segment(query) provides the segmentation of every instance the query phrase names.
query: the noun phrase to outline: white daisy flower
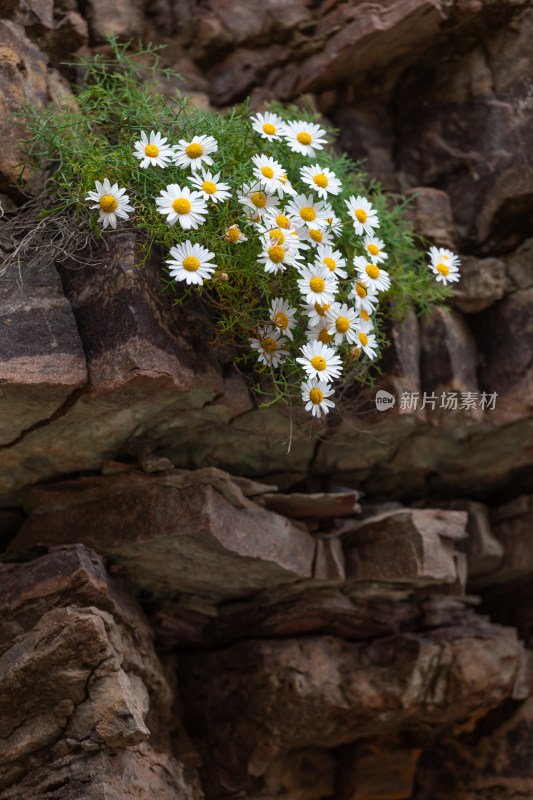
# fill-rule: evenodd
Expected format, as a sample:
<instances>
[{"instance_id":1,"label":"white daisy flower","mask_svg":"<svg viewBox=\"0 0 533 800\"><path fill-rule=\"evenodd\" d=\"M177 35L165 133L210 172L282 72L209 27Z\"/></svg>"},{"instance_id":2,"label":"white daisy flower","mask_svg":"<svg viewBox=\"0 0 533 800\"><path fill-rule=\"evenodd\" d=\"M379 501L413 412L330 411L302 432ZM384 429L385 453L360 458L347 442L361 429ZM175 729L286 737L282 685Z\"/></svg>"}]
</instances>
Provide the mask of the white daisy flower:
<instances>
[{"instance_id":1,"label":"white daisy flower","mask_svg":"<svg viewBox=\"0 0 533 800\"><path fill-rule=\"evenodd\" d=\"M253 175L259 182L261 186L267 193L272 194L277 193L280 198L285 193L294 194L292 187L287 178L287 173L280 163L269 157L263 154L258 154L251 157L254 166Z\"/></svg>"},{"instance_id":2,"label":"white daisy flower","mask_svg":"<svg viewBox=\"0 0 533 800\"><path fill-rule=\"evenodd\" d=\"M166 189L160 192L160 197L156 198L155 202L159 207L159 213L167 215L167 221L170 226L174 225L178 219L182 229L197 229L203 224L207 215L207 207L204 198L200 192L192 191L187 187L181 187L176 184L169 184Z\"/></svg>"},{"instance_id":3,"label":"white daisy flower","mask_svg":"<svg viewBox=\"0 0 533 800\"><path fill-rule=\"evenodd\" d=\"M306 411L311 411L313 416L320 418L321 415L329 413L329 409L334 407L335 403L328 399L334 392L332 388L323 382L319 382L316 378L312 378L307 381L301 383L301 389L303 401Z\"/></svg>"},{"instance_id":4,"label":"white daisy flower","mask_svg":"<svg viewBox=\"0 0 533 800\"><path fill-rule=\"evenodd\" d=\"M348 297L355 299L355 308L360 311L363 310L369 314L373 313L379 302L379 300L377 292L373 291L367 283L361 280L357 280L354 284L352 289Z\"/></svg>"},{"instance_id":5,"label":"white daisy flower","mask_svg":"<svg viewBox=\"0 0 533 800\"><path fill-rule=\"evenodd\" d=\"M457 282L460 278L459 266L461 262L457 255L451 251L443 248L431 247L428 254L431 260L429 267L433 273L437 275L437 281L442 282L445 286L449 282Z\"/></svg>"},{"instance_id":6,"label":"white daisy flower","mask_svg":"<svg viewBox=\"0 0 533 800\"><path fill-rule=\"evenodd\" d=\"M272 195L262 190L260 185L256 182L251 184L244 184L238 197L239 202L246 207L251 215L250 221L254 222L259 221L267 214L270 216L273 214L279 215L279 210L276 198Z\"/></svg>"},{"instance_id":7,"label":"white daisy flower","mask_svg":"<svg viewBox=\"0 0 533 800\"><path fill-rule=\"evenodd\" d=\"M306 196L301 194L290 199L286 206L286 211L297 218L300 226L306 225L309 228L324 228L326 225L326 218L332 214L330 206L319 200L317 201L312 195Z\"/></svg>"},{"instance_id":8,"label":"white daisy flower","mask_svg":"<svg viewBox=\"0 0 533 800\"><path fill-rule=\"evenodd\" d=\"M303 266L299 270L301 276L297 281L299 290L307 303L331 304L334 300L334 296L337 290L337 280L334 274L324 265L315 265L309 266Z\"/></svg>"},{"instance_id":9,"label":"white daisy flower","mask_svg":"<svg viewBox=\"0 0 533 800\"><path fill-rule=\"evenodd\" d=\"M117 227L117 218L124 219L128 219L128 212L133 212L134 208L128 204L129 199L125 188L119 188L117 183L111 185L106 177L103 182L95 181L96 191L90 191L84 199L91 200L95 203L89 207L92 209L98 208L100 212L98 222L102 223L105 230L109 225L113 228Z\"/></svg>"},{"instance_id":10,"label":"white daisy flower","mask_svg":"<svg viewBox=\"0 0 533 800\"><path fill-rule=\"evenodd\" d=\"M436 276L436 280L443 283L445 286L449 282L455 282L460 280L460 273L458 267L451 264L447 264L443 261L434 265L433 263L429 265L431 270Z\"/></svg>"},{"instance_id":11,"label":"white daisy flower","mask_svg":"<svg viewBox=\"0 0 533 800\"><path fill-rule=\"evenodd\" d=\"M374 264L378 264L384 261L388 258L388 255L384 249L385 245L383 241L372 236L365 236L363 243L368 258L369 257Z\"/></svg>"},{"instance_id":12,"label":"white daisy flower","mask_svg":"<svg viewBox=\"0 0 533 800\"><path fill-rule=\"evenodd\" d=\"M339 194L342 188L341 182L332 171L327 168L321 168L317 163L312 167L303 167L300 171L302 181L310 186L313 190L317 191L318 195L323 199L327 199L328 194L335 195Z\"/></svg>"},{"instance_id":13,"label":"white daisy flower","mask_svg":"<svg viewBox=\"0 0 533 800\"><path fill-rule=\"evenodd\" d=\"M232 243L240 243L249 239L243 234L238 225L239 224L234 224L226 229L224 237L228 241Z\"/></svg>"},{"instance_id":14,"label":"white daisy flower","mask_svg":"<svg viewBox=\"0 0 533 800\"><path fill-rule=\"evenodd\" d=\"M356 340L358 315L354 308L349 308L347 304L334 303L326 313L329 324L328 333L334 336L334 342L337 346L341 344L344 339L351 343L355 343Z\"/></svg>"},{"instance_id":15,"label":"white daisy flower","mask_svg":"<svg viewBox=\"0 0 533 800\"><path fill-rule=\"evenodd\" d=\"M376 264L368 263L368 259L363 256L353 258L353 262L359 276L374 292L385 291L391 286L389 274L384 270L379 268Z\"/></svg>"},{"instance_id":16,"label":"white daisy flower","mask_svg":"<svg viewBox=\"0 0 533 800\"><path fill-rule=\"evenodd\" d=\"M260 237L263 248L262 252L258 255L258 260L263 263L264 268L267 273L276 273L280 271L284 271L288 265L300 266L295 262L302 258L296 243L289 241L290 237L285 237L281 231L281 237L276 236L272 239L269 233ZM280 242L283 238L283 243Z\"/></svg>"},{"instance_id":17,"label":"white daisy flower","mask_svg":"<svg viewBox=\"0 0 533 800\"><path fill-rule=\"evenodd\" d=\"M183 139L179 140L179 144L173 147L175 163L183 169L189 167L193 170L197 169L204 163L207 165L212 165L213 161L210 155L218 150L218 144L213 137L205 135L194 136L189 142Z\"/></svg>"},{"instance_id":18,"label":"white daisy flower","mask_svg":"<svg viewBox=\"0 0 533 800\"><path fill-rule=\"evenodd\" d=\"M313 328L322 324L322 323L327 321L326 313L332 305L328 303L320 303L316 301L313 303L304 304L303 311L309 318L309 325Z\"/></svg>"},{"instance_id":19,"label":"white daisy flower","mask_svg":"<svg viewBox=\"0 0 533 800\"><path fill-rule=\"evenodd\" d=\"M321 382L325 382L336 379L340 374L342 370L342 365L340 356L336 353L335 349L326 345L319 341L305 343L300 349L303 356L295 360L301 364L309 376L318 378Z\"/></svg>"},{"instance_id":20,"label":"white daisy flower","mask_svg":"<svg viewBox=\"0 0 533 800\"><path fill-rule=\"evenodd\" d=\"M204 247L199 244L187 240L172 247L170 253L171 258L165 261L169 266L169 273L174 280L185 281L188 285L193 284L202 284L204 280L209 279L216 268L215 264L210 263L210 259L214 258L214 254Z\"/></svg>"},{"instance_id":21,"label":"white daisy flower","mask_svg":"<svg viewBox=\"0 0 533 800\"><path fill-rule=\"evenodd\" d=\"M285 124L281 117L271 112L265 112L264 114L258 113L254 116L251 117L252 125L253 129L261 135L261 137L270 141L276 140L280 140L285 131Z\"/></svg>"},{"instance_id":22,"label":"white daisy flower","mask_svg":"<svg viewBox=\"0 0 533 800\"><path fill-rule=\"evenodd\" d=\"M220 173L214 175L208 170L202 169L201 176L197 172L188 179L202 195L205 200L211 200L216 203L220 201L222 202L228 199L232 196L229 190L231 185L219 181Z\"/></svg>"},{"instance_id":23,"label":"white daisy flower","mask_svg":"<svg viewBox=\"0 0 533 800\"><path fill-rule=\"evenodd\" d=\"M258 338L254 338L250 339L251 348L258 351L258 361L267 365L271 365L275 367L282 363L288 353L284 348L287 341L285 337L281 336L280 331L271 326L258 329Z\"/></svg>"},{"instance_id":24,"label":"white daisy flower","mask_svg":"<svg viewBox=\"0 0 533 800\"><path fill-rule=\"evenodd\" d=\"M304 226L297 228L298 234L302 241L308 242L313 247L320 245L324 245L333 246L333 238L329 232L325 229L317 228L308 228Z\"/></svg>"},{"instance_id":25,"label":"white daisy flower","mask_svg":"<svg viewBox=\"0 0 533 800\"><path fill-rule=\"evenodd\" d=\"M450 264L456 267L459 267L461 262L457 255L448 249L432 246L429 250L428 255L433 264L441 263L441 262L450 266Z\"/></svg>"},{"instance_id":26,"label":"white daisy flower","mask_svg":"<svg viewBox=\"0 0 533 800\"><path fill-rule=\"evenodd\" d=\"M334 249L329 245L318 244L316 254L316 262L318 263L325 264L327 268L339 278L347 278L347 273L344 267L346 266L346 262L340 251Z\"/></svg>"},{"instance_id":27,"label":"white daisy flower","mask_svg":"<svg viewBox=\"0 0 533 800\"><path fill-rule=\"evenodd\" d=\"M330 334L328 330L330 323L328 319L324 317L316 326L309 326L306 331L306 336L309 341L319 341L326 345L330 345L333 338L333 334Z\"/></svg>"},{"instance_id":28,"label":"white daisy flower","mask_svg":"<svg viewBox=\"0 0 533 800\"><path fill-rule=\"evenodd\" d=\"M148 138L145 132L141 130L141 140L134 143L134 149L133 156L141 160L140 168L146 168L150 165L164 167L173 160L173 148L165 144L167 141L167 137L162 137L161 133L150 132L150 137Z\"/></svg>"},{"instance_id":29,"label":"white daisy flower","mask_svg":"<svg viewBox=\"0 0 533 800\"><path fill-rule=\"evenodd\" d=\"M374 229L379 227L379 221L376 212L366 198L359 196L355 197L352 195L349 199L345 201L357 235L361 235L365 233L371 236Z\"/></svg>"},{"instance_id":30,"label":"white daisy flower","mask_svg":"<svg viewBox=\"0 0 533 800\"><path fill-rule=\"evenodd\" d=\"M293 337L292 331L297 324L295 319L296 309L290 306L288 302L283 298L277 298L271 301L270 312L270 321L275 328L284 333L292 341Z\"/></svg>"},{"instance_id":31,"label":"white daisy flower","mask_svg":"<svg viewBox=\"0 0 533 800\"><path fill-rule=\"evenodd\" d=\"M285 140L292 151L313 157L315 156L315 150L321 150L328 141L324 138L326 131L314 123L303 121L294 121L285 123L285 130L283 134Z\"/></svg>"},{"instance_id":32,"label":"white daisy flower","mask_svg":"<svg viewBox=\"0 0 533 800\"><path fill-rule=\"evenodd\" d=\"M358 330L356 343L370 359L374 359L377 354L377 345L376 336L373 334L364 332L363 330Z\"/></svg>"}]
</instances>

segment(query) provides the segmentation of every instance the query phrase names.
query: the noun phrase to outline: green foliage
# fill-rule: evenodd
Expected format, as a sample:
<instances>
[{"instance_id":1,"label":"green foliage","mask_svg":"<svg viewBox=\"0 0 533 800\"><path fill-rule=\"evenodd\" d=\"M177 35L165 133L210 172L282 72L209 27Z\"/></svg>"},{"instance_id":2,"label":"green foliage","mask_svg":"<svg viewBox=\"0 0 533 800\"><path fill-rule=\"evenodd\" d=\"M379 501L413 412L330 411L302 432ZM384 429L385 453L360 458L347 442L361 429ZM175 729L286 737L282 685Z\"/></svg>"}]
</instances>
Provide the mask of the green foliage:
<instances>
[{"instance_id":1,"label":"green foliage","mask_svg":"<svg viewBox=\"0 0 533 800\"><path fill-rule=\"evenodd\" d=\"M54 172L48 185L51 193L48 215L72 208L78 220L91 225L96 236L103 235L97 224L98 212L90 212L86 194L105 178L125 188L135 212L132 224L144 234L144 262L155 244L166 254L172 245L188 240L199 243L213 252L217 271L202 287L186 287L171 280L165 267L162 272L163 288L176 293L176 303L183 303L192 292L200 292L216 309L218 342L237 344L241 368L257 370L260 384L269 381L267 404L282 398L290 404L301 404L299 386L304 374L295 359L298 347L306 341L306 320L303 316L294 334L294 345L284 365L274 370L257 363L257 354L250 351L249 341L268 320L270 300L282 296L295 308L303 303L296 282L299 276L293 266L278 274L267 274L257 260L260 247L256 230L249 222L237 198L241 186L252 181L251 155L262 152L282 163L297 193L312 194L311 188L299 180L300 167L317 163L332 170L343 184L340 195L327 197L344 226L334 246L344 253L349 268L354 256L363 255L362 238L355 234L344 200L359 194L367 196L379 215L380 227L376 234L385 241L389 258L385 266L391 277L391 289L380 297L381 306L373 317L380 345L385 339L379 328L383 316L400 316L411 306L423 311L450 293L435 281L421 256L420 245L403 215L406 203L390 199L375 180L368 184L362 167L328 146L311 158L292 152L285 142L262 140L252 128L247 102L221 113L195 107L188 97L175 92L171 99L160 93L161 82L178 76L158 67L158 46L140 46L132 56L127 46L109 39L113 54L110 58L99 55L81 62L86 74L83 86L75 88L74 99L42 111L29 106L23 111L27 131L25 168L39 169L51 164ZM178 223L170 227L154 202L168 184L189 185L190 171L176 166L140 168L138 159L132 156L134 142L152 130L161 132L173 144L196 135L213 136L219 144L211 170L232 186L232 198L224 204L210 204L206 222L198 230L182 230ZM354 361L351 344L342 344L339 349L345 363L343 381L368 378L370 363L365 355ZM270 109L285 119L316 121L312 112L276 104ZM226 229L237 223L249 241L237 244L225 240ZM339 301L346 302L354 280L353 273L348 280L339 281ZM306 261L314 261L314 253Z\"/></svg>"}]
</instances>

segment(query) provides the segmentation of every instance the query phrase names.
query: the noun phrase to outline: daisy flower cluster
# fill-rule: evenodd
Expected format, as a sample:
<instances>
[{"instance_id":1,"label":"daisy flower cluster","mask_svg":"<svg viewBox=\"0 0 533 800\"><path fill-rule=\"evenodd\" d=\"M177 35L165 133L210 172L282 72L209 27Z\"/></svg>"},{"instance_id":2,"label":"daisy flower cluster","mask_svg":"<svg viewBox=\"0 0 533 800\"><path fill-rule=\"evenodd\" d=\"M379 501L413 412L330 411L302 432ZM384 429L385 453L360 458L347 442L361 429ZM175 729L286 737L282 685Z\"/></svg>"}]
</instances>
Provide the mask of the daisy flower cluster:
<instances>
[{"instance_id":1,"label":"daisy flower cluster","mask_svg":"<svg viewBox=\"0 0 533 800\"><path fill-rule=\"evenodd\" d=\"M213 128L179 138L170 131L142 130L129 146L129 177L127 188L105 177L85 196L103 228L115 228L139 207L147 208L153 225L162 232L159 242L167 244L166 273L172 286L206 288L219 308L230 309L232 319L240 319L240 334L260 374L266 373L284 401L299 402L314 417L321 418L334 408L334 384L346 378L357 362L371 362L378 356L380 338L375 316L382 296L391 290L390 251L374 199L361 191L361 184L350 179L345 161L328 150L328 132L317 123L304 119L286 120L278 113L267 111L239 120L246 153L229 160L222 136L213 136ZM459 258L447 250L430 248L430 268L442 284L458 279ZM150 198L145 195L148 184L153 187Z\"/></svg>"},{"instance_id":2,"label":"daisy flower cluster","mask_svg":"<svg viewBox=\"0 0 533 800\"><path fill-rule=\"evenodd\" d=\"M447 284L459 281L460 277L460 270L459 272L460 261L459 257L450 250L442 248L433 247L429 249L428 255L429 259L429 267L431 271L436 276L436 280L446 286Z\"/></svg>"}]
</instances>

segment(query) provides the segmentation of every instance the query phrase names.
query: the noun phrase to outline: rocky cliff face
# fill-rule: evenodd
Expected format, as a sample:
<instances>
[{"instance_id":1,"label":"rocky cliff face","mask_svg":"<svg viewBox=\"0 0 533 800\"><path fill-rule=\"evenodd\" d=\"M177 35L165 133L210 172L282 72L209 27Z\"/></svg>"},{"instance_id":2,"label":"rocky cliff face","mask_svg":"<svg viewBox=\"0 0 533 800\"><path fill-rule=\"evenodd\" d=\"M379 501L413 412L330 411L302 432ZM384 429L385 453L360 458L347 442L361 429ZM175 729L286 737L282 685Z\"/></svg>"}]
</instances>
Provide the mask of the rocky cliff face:
<instances>
[{"instance_id":1,"label":"rocky cliff face","mask_svg":"<svg viewBox=\"0 0 533 800\"><path fill-rule=\"evenodd\" d=\"M119 3L31 0L7 0L0 23L0 118L4 121L23 99L45 105L68 91L68 79L79 77L60 63L74 52L102 51L106 32L164 42L166 63L181 72L196 103L220 107L251 94L256 109L268 98L310 102L340 129L339 144L392 192L412 193L415 230L462 253L464 275L449 313L437 309L425 320L411 314L391 332L379 386L398 398L393 409L377 411L373 391L350 394L328 425L256 406L230 358L187 332L209 324L201 307L175 309L159 291L157 259L140 271L131 233L113 233L98 260L84 267L52 263L44 251L39 266L0 277L2 335L0 348L0 798L66 800L217 798L308 800L508 800L533 794L530 591L533 572L532 253L533 171L529 154L533 115L530 45L533 15L530 2L409 0L375 3L298 0ZM10 123L1 130L0 202L7 213L39 186L39 175L17 186L20 129ZM477 398L470 408L443 408L440 399L452 391ZM418 408L401 407L402 392L419 394ZM1 251L15 247L0 231Z\"/></svg>"}]
</instances>

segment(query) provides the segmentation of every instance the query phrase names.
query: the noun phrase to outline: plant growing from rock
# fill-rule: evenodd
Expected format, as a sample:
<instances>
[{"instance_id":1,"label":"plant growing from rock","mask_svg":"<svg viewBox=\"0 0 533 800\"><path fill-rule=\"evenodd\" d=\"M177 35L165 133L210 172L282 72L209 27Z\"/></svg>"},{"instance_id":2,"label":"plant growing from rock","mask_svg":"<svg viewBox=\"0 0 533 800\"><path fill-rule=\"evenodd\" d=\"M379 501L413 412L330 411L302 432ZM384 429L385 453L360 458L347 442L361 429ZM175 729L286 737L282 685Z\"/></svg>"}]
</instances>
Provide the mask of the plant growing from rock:
<instances>
[{"instance_id":1,"label":"plant growing from rock","mask_svg":"<svg viewBox=\"0 0 533 800\"><path fill-rule=\"evenodd\" d=\"M421 312L447 295L446 282L458 279L458 259L452 252L431 248L431 271L425 265L411 229L402 216L405 202L386 196L377 182L367 181L361 166L333 149L334 130L324 128L312 112L274 104L264 113L251 114L247 102L221 113L195 107L188 97L178 94L170 101L155 90L158 80L177 77L158 67L158 47L150 45L130 56L127 47L110 38L112 57L81 61L87 76L71 102L44 112L26 107L28 167L53 166L44 213L51 222L60 215L75 215L82 231L91 225L94 237L106 236L121 224L138 229L144 251L141 268L155 246L164 253L163 290L174 292L177 307L198 291L216 309L216 341L237 345L239 364L258 373L257 391L265 395L265 404L302 405L318 418L334 407L332 382L368 378L370 365L386 342L381 326L385 314L400 314L414 303Z\"/></svg>"}]
</instances>

